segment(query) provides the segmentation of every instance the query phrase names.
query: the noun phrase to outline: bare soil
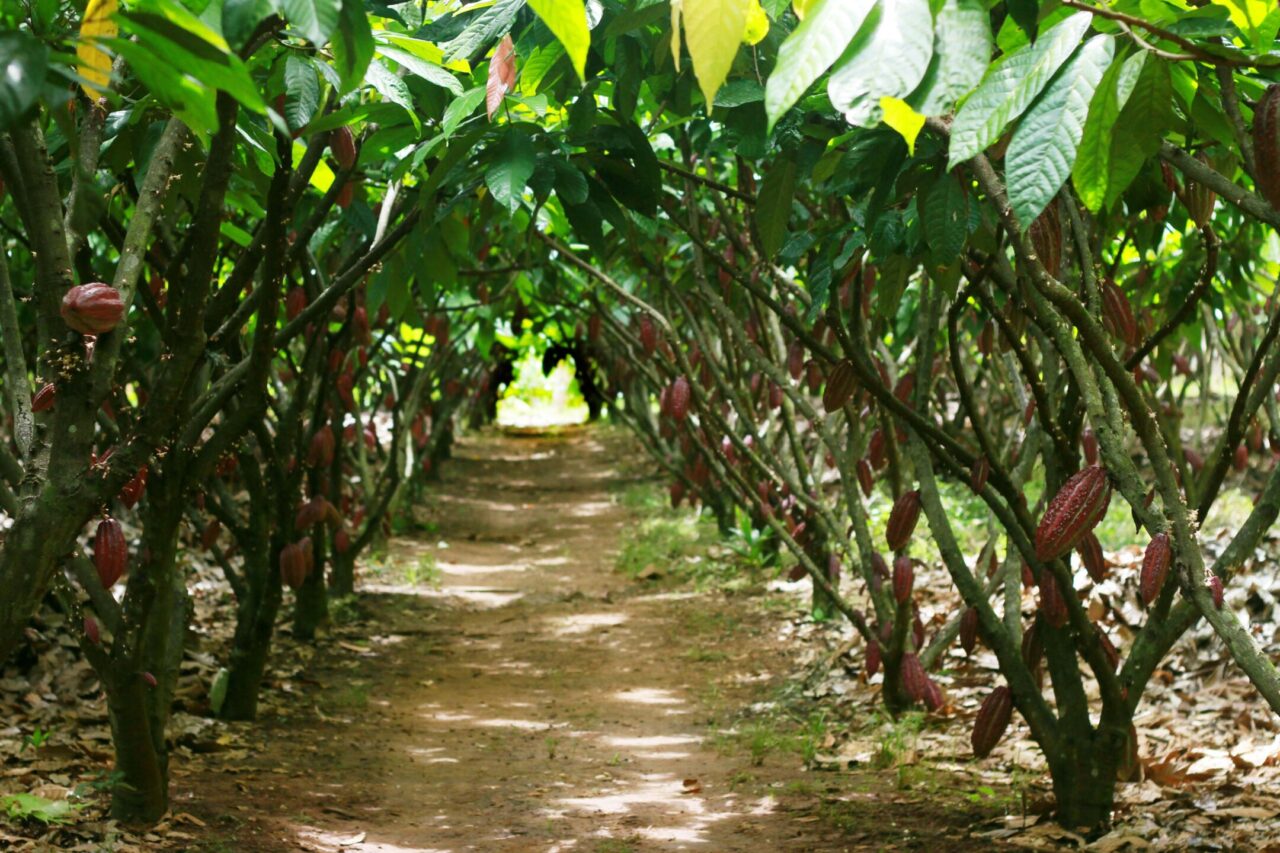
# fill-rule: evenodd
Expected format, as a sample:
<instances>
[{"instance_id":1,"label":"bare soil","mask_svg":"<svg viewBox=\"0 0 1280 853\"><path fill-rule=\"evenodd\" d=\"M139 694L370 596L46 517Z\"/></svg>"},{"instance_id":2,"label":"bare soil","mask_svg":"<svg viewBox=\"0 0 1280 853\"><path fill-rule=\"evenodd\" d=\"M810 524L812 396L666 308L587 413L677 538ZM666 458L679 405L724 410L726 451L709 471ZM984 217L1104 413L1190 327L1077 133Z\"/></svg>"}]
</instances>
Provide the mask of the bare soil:
<instances>
[{"instance_id":1,"label":"bare soil","mask_svg":"<svg viewBox=\"0 0 1280 853\"><path fill-rule=\"evenodd\" d=\"M885 774L806 773L797 754L783 750L750 751L723 730L752 721L752 703L776 694L794 666L794 650L777 641L777 616L744 598L628 579L614 569L614 557L635 516L615 500L635 456L629 444L604 430L573 429L553 434L490 433L462 440L422 513L434 526L430 534L394 540L390 552L402 564L431 554L440 572L439 584L381 584L367 575L361 594L359 630L334 629L300 673L275 676L292 691L243 736L257 742L246 758L215 755L176 769L176 810L201 850L314 851L755 851L971 849L967 828L986 817L947 797L899 790Z\"/></svg>"}]
</instances>

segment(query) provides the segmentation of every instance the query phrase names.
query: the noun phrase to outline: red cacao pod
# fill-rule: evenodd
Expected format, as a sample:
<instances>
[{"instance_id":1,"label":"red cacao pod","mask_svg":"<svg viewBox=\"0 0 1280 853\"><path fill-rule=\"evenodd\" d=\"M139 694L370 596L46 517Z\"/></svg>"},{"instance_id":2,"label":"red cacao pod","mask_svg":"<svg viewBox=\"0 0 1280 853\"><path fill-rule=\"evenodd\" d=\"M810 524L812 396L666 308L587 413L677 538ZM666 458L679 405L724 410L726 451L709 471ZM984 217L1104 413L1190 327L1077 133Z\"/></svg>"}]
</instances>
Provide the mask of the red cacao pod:
<instances>
[{"instance_id":1,"label":"red cacao pod","mask_svg":"<svg viewBox=\"0 0 1280 853\"><path fill-rule=\"evenodd\" d=\"M1203 457L1195 451L1190 449L1184 449L1184 455L1189 466L1194 473L1199 473L1204 465Z\"/></svg>"},{"instance_id":2,"label":"red cacao pod","mask_svg":"<svg viewBox=\"0 0 1280 853\"><path fill-rule=\"evenodd\" d=\"M787 360L788 372L792 379L798 381L804 373L805 354L805 350L802 344L798 341L793 341L789 347Z\"/></svg>"},{"instance_id":3,"label":"red cacao pod","mask_svg":"<svg viewBox=\"0 0 1280 853\"><path fill-rule=\"evenodd\" d=\"M939 685L931 678L926 675L924 686L924 691L921 698L927 709L932 712L937 711L942 708L945 703L945 698Z\"/></svg>"},{"instance_id":4,"label":"red cacao pod","mask_svg":"<svg viewBox=\"0 0 1280 853\"><path fill-rule=\"evenodd\" d=\"M145 491L148 474L148 466L144 464L122 488L118 496L121 501L127 508L132 509L139 501Z\"/></svg>"},{"instance_id":5,"label":"red cacao pod","mask_svg":"<svg viewBox=\"0 0 1280 853\"><path fill-rule=\"evenodd\" d=\"M1053 572L1047 567L1041 570L1039 581L1040 597L1040 609L1048 623L1057 629L1066 625L1069 616L1066 602L1057 579Z\"/></svg>"},{"instance_id":6,"label":"red cacao pod","mask_svg":"<svg viewBox=\"0 0 1280 853\"><path fill-rule=\"evenodd\" d=\"M64 296L61 306L61 315L68 326L81 334L90 335L104 334L114 329L124 317L126 307L119 292L106 283L90 283L73 287Z\"/></svg>"},{"instance_id":7,"label":"red cacao pod","mask_svg":"<svg viewBox=\"0 0 1280 853\"><path fill-rule=\"evenodd\" d=\"M335 160L341 169L346 170L353 169L356 163L357 155L353 134L349 127L341 126L330 133L329 140L329 146Z\"/></svg>"},{"instance_id":8,"label":"red cacao pod","mask_svg":"<svg viewBox=\"0 0 1280 853\"><path fill-rule=\"evenodd\" d=\"M332 464L335 448L335 437L331 426L327 424L314 433L311 439L308 452L307 464L312 467L328 467Z\"/></svg>"},{"instance_id":9,"label":"red cacao pod","mask_svg":"<svg viewBox=\"0 0 1280 853\"><path fill-rule=\"evenodd\" d=\"M906 491L896 500L890 514L886 530L886 540L891 551L899 551L906 546L917 524L921 510L920 490Z\"/></svg>"},{"instance_id":10,"label":"red cacao pod","mask_svg":"<svg viewBox=\"0 0 1280 853\"><path fill-rule=\"evenodd\" d=\"M1087 533L1091 531L1105 515L1111 498L1111 487L1106 470L1097 464L1081 470L1068 479L1049 503L1036 531L1035 540L1036 558L1042 562L1056 559L1069 551Z\"/></svg>"},{"instance_id":11,"label":"red cacao pod","mask_svg":"<svg viewBox=\"0 0 1280 853\"><path fill-rule=\"evenodd\" d=\"M878 470L884 466L887 462L886 440L885 435L882 429L878 428L873 431L868 443L867 458L873 469Z\"/></svg>"},{"instance_id":12,"label":"red cacao pod","mask_svg":"<svg viewBox=\"0 0 1280 853\"><path fill-rule=\"evenodd\" d=\"M1280 85L1271 84L1257 101L1254 112L1252 136L1256 167L1255 172L1256 188L1272 207L1280 209Z\"/></svg>"},{"instance_id":13,"label":"red cacao pod","mask_svg":"<svg viewBox=\"0 0 1280 853\"><path fill-rule=\"evenodd\" d=\"M888 566L884 558L879 552L873 551L870 560L871 568L875 575L883 579L887 579L890 575Z\"/></svg>"},{"instance_id":14,"label":"red cacao pod","mask_svg":"<svg viewBox=\"0 0 1280 853\"><path fill-rule=\"evenodd\" d=\"M691 396L691 387L687 378L679 375L671 384L668 395L668 405L671 417L678 422L684 421L689 411Z\"/></svg>"},{"instance_id":15,"label":"red cacao pod","mask_svg":"<svg viewBox=\"0 0 1280 853\"><path fill-rule=\"evenodd\" d=\"M84 633L89 642L95 645L99 645L101 641L101 634L99 625L95 618L86 614L83 618L83 627Z\"/></svg>"},{"instance_id":16,"label":"red cacao pod","mask_svg":"<svg viewBox=\"0 0 1280 853\"><path fill-rule=\"evenodd\" d=\"M1215 608L1220 610L1224 602L1224 587L1222 579L1216 575L1211 575L1207 581L1207 585L1210 591Z\"/></svg>"},{"instance_id":17,"label":"red cacao pod","mask_svg":"<svg viewBox=\"0 0 1280 853\"><path fill-rule=\"evenodd\" d=\"M1248 466L1248 449L1246 445L1242 444L1235 449L1233 456L1233 465L1237 471L1245 471Z\"/></svg>"},{"instance_id":18,"label":"red cacao pod","mask_svg":"<svg viewBox=\"0 0 1280 853\"><path fill-rule=\"evenodd\" d=\"M845 359L836 364L827 380L822 399L824 410L829 413L840 409L851 400L857 388L856 374L851 360Z\"/></svg>"},{"instance_id":19,"label":"red cacao pod","mask_svg":"<svg viewBox=\"0 0 1280 853\"><path fill-rule=\"evenodd\" d=\"M1051 201L1041 214L1030 224L1028 231L1033 247L1043 266L1050 276L1057 278L1061 270L1062 246L1062 226L1057 202Z\"/></svg>"},{"instance_id":20,"label":"red cacao pod","mask_svg":"<svg viewBox=\"0 0 1280 853\"><path fill-rule=\"evenodd\" d=\"M93 546L93 560L98 577L104 588L109 589L118 581L125 571L128 557L127 546L120 523L113 518L104 518L97 526Z\"/></svg>"},{"instance_id":21,"label":"red cacao pod","mask_svg":"<svg viewBox=\"0 0 1280 853\"><path fill-rule=\"evenodd\" d=\"M642 348L647 356L651 356L656 352L658 342L657 329L652 318L647 314L641 314L638 320L638 334Z\"/></svg>"},{"instance_id":22,"label":"red cacao pod","mask_svg":"<svg viewBox=\"0 0 1280 853\"><path fill-rule=\"evenodd\" d=\"M50 383L45 383L33 396L31 402L31 409L33 413L38 413L46 411L52 408L56 401L56 388L54 384Z\"/></svg>"},{"instance_id":23,"label":"red cacao pod","mask_svg":"<svg viewBox=\"0 0 1280 853\"><path fill-rule=\"evenodd\" d=\"M976 717L971 739L972 747L976 758L985 758L1001 740L1007 730L1012 718L1013 703L1010 689L1003 684L995 688L982 703Z\"/></svg>"},{"instance_id":24,"label":"red cacao pod","mask_svg":"<svg viewBox=\"0 0 1280 853\"><path fill-rule=\"evenodd\" d=\"M914 583L914 567L912 559L905 554L898 557L894 562L892 583L894 598L899 605L904 604L910 599Z\"/></svg>"},{"instance_id":25,"label":"red cacao pod","mask_svg":"<svg viewBox=\"0 0 1280 853\"><path fill-rule=\"evenodd\" d=\"M927 690L926 684L928 677L917 655L913 652L908 652L902 656L900 667L901 680L904 691L910 699L916 702L920 702L924 700Z\"/></svg>"},{"instance_id":26,"label":"red cacao pod","mask_svg":"<svg viewBox=\"0 0 1280 853\"><path fill-rule=\"evenodd\" d=\"M1129 300L1119 286L1109 279L1102 283L1102 303L1103 323L1112 334L1129 346L1137 346L1140 342L1140 331Z\"/></svg>"},{"instance_id":27,"label":"red cacao pod","mask_svg":"<svg viewBox=\"0 0 1280 853\"><path fill-rule=\"evenodd\" d=\"M874 487L874 475L869 460L862 458L856 462L856 471L861 489L865 497L870 497Z\"/></svg>"},{"instance_id":28,"label":"red cacao pod","mask_svg":"<svg viewBox=\"0 0 1280 853\"><path fill-rule=\"evenodd\" d=\"M1108 564L1105 558L1100 542L1091 531L1081 539L1077 547L1082 563L1091 579L1097 582L1102 582L1107 577Z\"/></svg>"},{"instance_id":29,"label":"red cacao pod","mask_svg":"<svg viewBox=\"0 0 1280 853\"><path fill-rule=\"evenodd\" d=\"M307 558L300 543L294 542L282 547L279 557L279 566L281 577L284 583L294 590L299 589L305 580L307 573Z\"/></svg>"},{"instance_id":30,"label":"red cacao pod","mask_svg":"<svg viewBox=\"0 0 1280 853\"><path fill-rule=\"evenodd\" d=\"M344 555L349 552L352 544L350 535L345 528L340 528L334 533L333 540L334 550L339 554Z\"/></svg>"},{"instance_id":31,"label":"red cacao pod","mask_svg":"<svg viewBox=\"0 0 1280 853\"><path fill-rule=\"evenodd\" d=\"M979 614L975 607L966 607L961 617L959 632L960 643L963 650L968 654L972 654L976 646L979 630Z\"/></svg>"},{"instance_id":32,"label":"red cacao pod","mask_svg":"<svg viewBox=\"0 0 1280 853\"><path fill-rule=\"evenodd\" d=\"M1097 464L1098 460L1098 443L1096 435L1091 428L1086 427L1082 432L1081 439L1082 448L1086 464L1091 465Z\"/></svg>"},{"instance_id":33,"label":"red cacao pod","mask_svg":"<svg viewBox=\"0 0 1280 853\"><path fill-rule=\"evenodd\" d=\"M1140 573L1140 594L1144 605L1149 605L1156 599L1168 578L1172 555L1172 547L1168 534L1163 531L1153 536L1145 551Z\"/></svg>"},{"instance_id":34,"label":"red cacao pod","mask_svg":"<svg viewBox=\"0 0 1280 853\"><path fill-rule=\"evenodd\" d=\"M865 662L867 679L873 676L879 671L882 655L880 644L875 640L871 640L867 646L866 658Z\"/></svg>"},{"instance_id":35,"label":"red cacao pod","mask_svg":"<svg viewBox=\"0 0 1280 853\"><path fill-rule=\"evenodd\" d=\"M1040 624L1038 620L1033 622L1023 635L1021 646L1021 654L1024 664L1030 669L1037 669L1043 657L1044 651L1043 643L1039 629Z\"/></svg>"},{"instance_id":36,"label":"red cacao pod","mask_svg":"<svg viewBox=\"0 0 1280 853\"><path fill-rule=\"evenodd\" d=\"M308 299L304 288L295 286L289 289L286 298L286 318L291 321L297 317L308 305Z\"/></svg>"}]
</instances>

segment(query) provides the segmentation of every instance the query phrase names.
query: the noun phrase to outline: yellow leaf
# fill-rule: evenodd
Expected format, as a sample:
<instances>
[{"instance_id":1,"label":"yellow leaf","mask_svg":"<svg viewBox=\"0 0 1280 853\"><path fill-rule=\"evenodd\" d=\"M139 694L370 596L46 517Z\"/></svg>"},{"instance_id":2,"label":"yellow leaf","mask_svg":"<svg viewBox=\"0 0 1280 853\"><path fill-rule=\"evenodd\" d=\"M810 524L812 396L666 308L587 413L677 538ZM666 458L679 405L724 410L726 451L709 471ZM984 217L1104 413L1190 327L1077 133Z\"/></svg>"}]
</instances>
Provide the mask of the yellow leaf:
<instances>
[{"instance_id":1,"label":"yellow leaf","mask_svg":"<svg viewBox=\"0 0 1280 853\"><path fill-rule=\"evenodd\" d=\"M770 20L758 0L750 0L750 7L748 12L746 28L742 41L748 45L754 45L760 42L768 33L770 26Z\"/></svg>"},{"instance_id":2,"label":"yellow leaf","mask_svg":"<svg viewBox=\"0 0 1280 853\"><path fill-rule=\"evenodd\" d=\"M685 38L693 65L693 70L703 94L707 111L711 110L715 95L727 76L747 28L748 11L751 0L682 0L682 16Z\"/></svg>"},{"instance_id":3,"label":"yellow leaf","mask_svg":"<svg viewBox=\"0 0 1280 853\"><path fill-rule=\"evenodd\" d=\"M79 59L78 72L85 80L81 85L86 94L93 101L103 95L110 81L111 57L96 41L113 38L118 34L118 27L113 18L118 8L118 0L89 0L81 25L77 54Z\"/></svg>"},{"instance_id":4,"label":"yellow leaf","mask_svg":"<svg viewBox=\"0 0 1280 853\"><path fill-rule=\"evenodd\" d=\"M798 19L803 20L809 9L817 0L793 0L792 7L795 14Z\"/></svg>"},{"instance_id":5,"label":"yellow leaf","mask_svg":"<svg viewBox=\"0 0 1280 853\"><path fill-rule=\"evenodd\" d=\"M884 123L899 133L907 143L910 154L914 155L914 144L919 133L925 123L925 117L914 110L903 100L891 97L881 97L879 102L882 110Z\"/></svg>"},{"instance_id":6,"label":"yellow leaf","mask_svg":"<svg viewBox=\"0 0 1280 853\"><path fill-rule=\"evenodd\" d=\"M672 35L671 50L675 69L677 73L680 71L681 59L681 0L671 0L671 25Z\"/></svg>"}]
</instances>

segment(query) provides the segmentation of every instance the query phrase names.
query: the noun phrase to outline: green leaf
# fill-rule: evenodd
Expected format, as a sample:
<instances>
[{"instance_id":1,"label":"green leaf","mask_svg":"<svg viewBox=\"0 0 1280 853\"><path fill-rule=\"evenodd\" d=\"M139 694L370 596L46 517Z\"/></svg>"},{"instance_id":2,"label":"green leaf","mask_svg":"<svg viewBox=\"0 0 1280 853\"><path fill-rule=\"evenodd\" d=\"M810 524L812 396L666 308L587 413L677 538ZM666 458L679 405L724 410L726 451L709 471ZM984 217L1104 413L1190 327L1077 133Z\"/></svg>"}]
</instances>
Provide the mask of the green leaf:
<instances>
[{"instance_id":1,"label":"green leaf","mask_svg":"<svg viewBox=\"0 0 1280 853\"><path fill-rule=\"evenodd\" d=\"M315 69L310 60L298 55L290 54L286 59L284 79L286 91L284 115L288 127L292 130L298 130L306 126L315 115L319 107L320 95L319 81Z\"/></svg>"},{"instance_id":2,"label":"green leaf","mask_svg":"<svg viewBox=\"0 0 1280 853\"><path fill-rule=\"evenodd\" d=\"M446 108L442 120L442 131L447 135L452 133L462 121L471 115L484 100L485 96L485 87L476 87L450 102Z\"/></svg>"},{"instance_id":3,"label":"green leaf","mask_svg":"<svg viewBox=\"0 0 1280 853\"><path fill-rule=\"evenodd\" d=\"M279 11L278 0L225 0L222 7L221 22L222 33L232 47L238 49L243 47L261 22Z\"/></svg>"},{"instance_id":4,"label":"green leaf","mask_svg":"<svg viewBox=\"0 0 1280 853\"><path fill-rule=\"evenodd\" d=\"M139 43L128 39L115 39L110 42L111 48L125 59L129 66L155 99L168 108L189 127L196 136L205 141L218 127L215 102L216 91L187 75L173 74L171 63L157 57Z\"/></svg>"},{"instance_id":5,"label":"green leaf","mask_svg":"<svg viewBox=\"0 0 1280 853\"><path fill-rule=\"evenodd\" d=\"M317 47L326 45L338 24L342 0L280 0L280 6L284 17L292 27Z\"/></svg>"},{"instance_id":6,"label":"green leaf","mask_svg":"<svg viewBox=\"0 0 1280 853\"><path fill-rule=\"evenodd\" d=\"M585 64L590 44L590 36L585 5L583 0L528 0L528 4L543 21L564 47L581 81L585 79Z\"/></svg>"},{"instance_id":7,"label":"green leaf","mask_svg":"<svg viewBox=\"0 0 1280 853\"><path fill-rule=\"evenodd\" d=\"M1145 161L1154 155L1159 149L1163 133L1173 121L1172 101L1173 95L1168 63L1160 59L1150 58L1144 65L1130 98L1122 111L1112 132L1105 207L1112 207L1139 173Z\"/></svg>"},{"instance_id":8,"label":"green leaf","mask_svg":"<svg viewBox=\"0 0 1280 853\"><path fill-rule=\"evenodd\" d=\"M882 110L884 123L899 133L907 143L909 155L914 155L914 145L920 131L925 123L925 117L916 112L903 100L885 96L880 99L880 106Z\"/></svg>"},{"instance_id":9,"label":"green leaf","mask_svg":"<svg viewBox=\"0 0 1280 853\"><path fill-rule=\"evenodd\" d=\"M1064 66L1045 91L1030 108L1015 130L1006 154L1006 178L1010 205L1020 222L1027 225L1039 215L1069 177L1075 162L1091 99L1114 55L1114 41L1111 36L1099 35L1087 42Z\"/></svg>"},{"instance_id":10,"label":"green leaf","mask_svg":"<svg viewBox=\"0 0 1280 853\"><path fill-rule=\"evenodd\" d=\"M407 71L434 85L441 87L457 95L462 95L464 91L462 83L451 73L439 65L397 48L383 46L378 48L379 54L395 62Z\"/></svg>"},{"instance_id":11,"label":"green leaf","mask_svg":"<svg viewBox=\"0 0 1280 853\"><path fill-rule=\"evenodd\" d=\"M448 60L468 59L496 38L510 31L518 13L525 6L526 0L497 0L494 4L486 9L455 38L441 45Z\"/></svg>"},{"instance_id":12,"label":"green leaf","mask_svg":"<svg viewBox=\"0 0 1280 853\"><path fill-rule=\"evenodd\" d=\"M739 49L746 28L749 0L682 0L682 15L685 40L692 61L694 73L704 97L707 111L711 110L716 93L726 78Z\"/></svg>"},{"instance_id":13,"label":"green leaf","mask_svg":"<svg viewBox=\"0 0 1280 853\"><path fill-rule=\"evenodd\" d=\"M988 15L981 0L946 0L935 20L934 52L923 80L906 102L924 116L940 115L950 112L959 98L979 84L990 62L992 39Z\"/></svg>"},{"instance_id":14,"label":"green leaf","mask_svg":"<svg viewBox=\"0 0 1280 853\"><path fill-rule=\"evenodd\" d=\"M968 199L958 177L953 174L942 174L927 190L919 206L925 239L931 249L931 260L938 266L947 266L958 257L968 235Z\"/></svg>"},{"instance_id":15,"label":"green leaf","mask_svg":"<svg viewBox=\"0 0 1280 853\"><path fill-rule=\"evenodd\" d=\"M496 160L485 173L485 181L496 202L510 212L514 212L522 204L522 193L536 165L535 153L527 136L522 132L510 132L499 146Z\"/></svg>"},{"instance_id":16,"label":"green leaf","mask_svg":"<svg viewBox=\"0 0 1280 853\"><path fill-rule=\"evenodd\" d=\"M880 102L881 97L905 98L918 86L929 66L933 50L933 22L928 0L893 0L882 5L878 18L871 16L834 70L828 82L828 95L833 106L844 114L845 120L855 126L868 127L879 123L882 113Z\"/></svg>"},{"instance_id":17,"label":"green leaf","mask_svg":"<svg viewBox=\"0 0 1280 853\"><path fill-rule=\"evenodd\" d=\"M754 218L762 253L767 259L772 259L780 248L786 235L796 186L798 168L796 162L790 157L783 157L775 160L761 183L754 210Z\"/></svg>"},{"instance_id":18,"label":"green leaf","mask_svg":"<svg viewBox=\"0 0 1280 853\"><path fill-rule=\"evenodd\" d=\"M525 95L532 95L536 93L541 82L554 65L565 53L563 46L558 42L551 42L535 49L525 61L520 69L518 80L518 87L520 92Z\"/></svg>"},{"instance_id":19,"label":"green leaf","mask_svg":"<svg viewBox=\"0 0 1280 853\"><path fill-rule=\"evenodd\" d=\"M1138 51L1121 62L1114 62L1103 76L1092 98L1072 174L1073 184L1083 203L1092 213L1100 210L1106 200L1110 166L1112 136L1119 116L1129 99L1139 78L1147 57L1146 51Z\"/></svg>"},{"instance_id":20,"label":"green leaf","mask_svg":"<svg viewBox=\"0 0 1280 853\"><path fill-rule=\"evenodd\" d=\"M5 69L0 76L0 131L6 130L20 119L23 115L37 100L44 81L47 67L47 51L42 43L23 31L0 32L0 68Z\"/></svg>"},{"instance_id":21,"label":"green leaf","mask_svg":"<svg viewBox=\"0 0 1280 853\"><path fill-rule=\"evenodd\" d=\"M1045 87L1056 72L1077 48L1091 21L1091 14L1081 12L1071 16L1041 36L1035 44L1025 46L1007 55L1001 63L990 71L978 88L962 105L952 124L948 169L971 158L995 142L1009 123L1020 116Z\"/></svg>"},{"instance_id":22,"label":"green leaf","mask_svg":"<svg viewBox=\"0 0 1280 853\"><path fill-rule=\"evenodd\" d=\"M340 92L344 94L354 89L361 83L372 60L375 47L368 18L359 0L344 0L340 16L340 28L332 46L335 64L340 80Z\"/></svg>"},{"instance_id":23,"label":"green leaf","mask_svg":"<svg viewBox=\"0 0 1280 853\"><path fill-rule=\"evenodd\" d=\"M1017 26L1025 32L1029 40L1033 42L1036 40L1039 14L1039 0L1006 0L1005 5L1009 15Z\"/></svg>"},{"instance_id":24,"label":"green leaf","mask_svg":"<svg viewBox=\"0 0 1280 853\"><path fill-rule=\"evenodd\" d=\"M756 80L743 78L731 81L725 84L717 93L714 106L719 107L731 108L741 106L745 104L758 102L764 99L764 89Z\"/></svg>"},{"instance_id":25,"label":"green leaf","mask_svg":"<svg viewBox=\"0 0 1280 853\"><path fill-rule=\"evenodd\" d=\"M383 98L404 108L415 127L420 130L421 124L416 112L411 95L404 81L376 60L369 63L366 73L365 78Z\"/></svg>"},{"instance_id":26,"label":"green leaf","mask_svg":"<svg viewBox=\"0 0 1280 853\"><path fill-rule=\"evenodd\" d=\"M807 11L804 19L779 47L777 62L766 84L765 102L770 131L776 122L841 55L875 4L876 0L817 0Z\"/></svg>"}]
</instances>

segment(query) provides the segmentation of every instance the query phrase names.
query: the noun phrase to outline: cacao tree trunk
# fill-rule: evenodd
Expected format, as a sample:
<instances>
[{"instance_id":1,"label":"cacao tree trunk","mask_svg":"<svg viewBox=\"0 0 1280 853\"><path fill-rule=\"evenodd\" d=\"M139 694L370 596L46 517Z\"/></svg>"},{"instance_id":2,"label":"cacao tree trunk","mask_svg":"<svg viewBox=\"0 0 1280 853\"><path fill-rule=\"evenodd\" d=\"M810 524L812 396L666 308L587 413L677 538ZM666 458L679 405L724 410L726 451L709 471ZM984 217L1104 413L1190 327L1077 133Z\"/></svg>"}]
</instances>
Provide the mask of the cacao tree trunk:
<instances>
[{"instance_id":1,"label":"cacao tree trunk","mask_svg":"<svg viewBox=\"0 0 1280 853\"><path fill-rule=\"evenodd\" d=\"M237 622L228 668L228 681L226 697L221 712L222 719L249 721L256 719L257 701L271 647L275 621L283 596L279 573L273 570L280 547L260 548L254 556L246 555L244 570L247 584L246 596L237 609Z\"/></svg>"},{"instance_id":2,"label":"cacao tree trunk","mask_svg":"<svg viewBox=\"0 0 1280 853\"><path fill-rule=\"evenodd\" d=\"M168 810L168 790L166 766L163 754L156 749L156 734L152 728L148 693L152 689L138 672L120 674L107 691L107 703L116 761L115 770L119 777L113 786L111 812L113 818L126 823L154 823Z\"/></svg>"},{"instance_id":3,"label":"cacao tree trunk","mask_svg":"<svg viewBox=\"0 0 1280 853\"><path fill-rule=\"evenodd\" d=\"M316 560L317 570L308 575L301 588L297 589L293 625L294 638L301 641L312 641L315 637L316 629L328 621L328 599L323 567L326 555L322 545L316 544Z\"/></svg>"},{"instance_id":4,"label":"cacao tree trunk","mask_svg":"<svg viewBox=\"0 0 1280 853\"><path fill-rule=\"evenodd\" d=\"M1113 807L1118 765L1125 751L1124 734L1117 745L1115 735L1107 736L1101 730L1093 737L1085 739L1067 738L1062 753L1049 759L1059 823L1068 828L1081 828L1091 832L1109 824Z\"/></svg>"}]
</instances>

